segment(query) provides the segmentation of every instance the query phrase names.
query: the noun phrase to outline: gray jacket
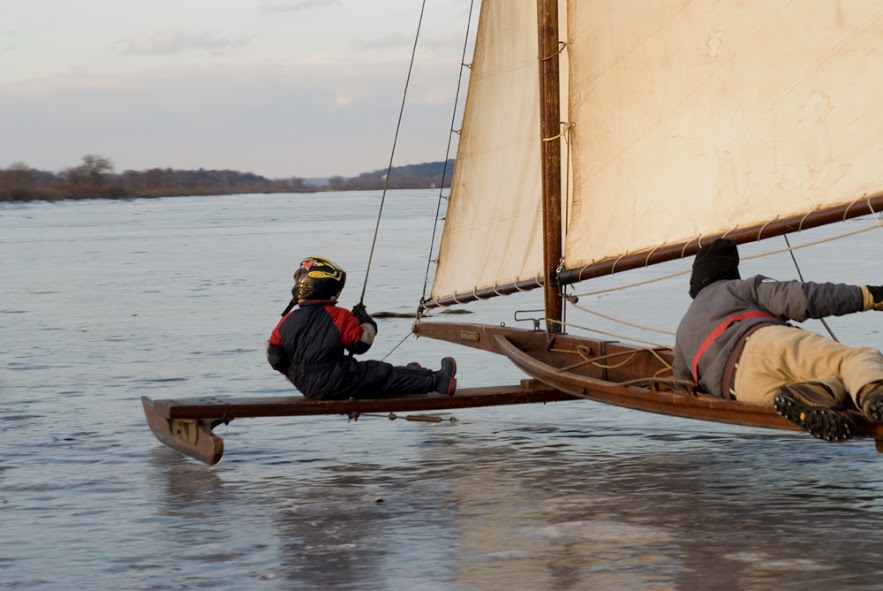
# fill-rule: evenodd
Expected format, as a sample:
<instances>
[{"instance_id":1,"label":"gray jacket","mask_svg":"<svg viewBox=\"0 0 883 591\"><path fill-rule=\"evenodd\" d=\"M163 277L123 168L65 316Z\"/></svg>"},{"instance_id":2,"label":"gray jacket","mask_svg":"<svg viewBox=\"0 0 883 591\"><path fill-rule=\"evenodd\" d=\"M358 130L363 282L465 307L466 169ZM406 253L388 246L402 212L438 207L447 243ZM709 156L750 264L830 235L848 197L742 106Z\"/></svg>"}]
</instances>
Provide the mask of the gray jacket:
<instances>
[{"instance_id":1,"label":"gray jacket","mask_svg":"<svg viewBox=\"0 0 883 591\"><path fill-rule=\"evenodd\" d=\"M698 360L698 383L703 390L722 398L722 377L729 356L746 331L759 324L787 325L787 320L802 321L807 319L842 315L862 311L864 307L862 289L858 286L841 284L788 281L781 282L760 275L742 280L721 280L702 289L693 301L677 329L673 370L677 379L694 381L693 368L698 353L705 348ZM714 337L710 336L716 329L721 333Z\"/></svg>"}]
</instances>

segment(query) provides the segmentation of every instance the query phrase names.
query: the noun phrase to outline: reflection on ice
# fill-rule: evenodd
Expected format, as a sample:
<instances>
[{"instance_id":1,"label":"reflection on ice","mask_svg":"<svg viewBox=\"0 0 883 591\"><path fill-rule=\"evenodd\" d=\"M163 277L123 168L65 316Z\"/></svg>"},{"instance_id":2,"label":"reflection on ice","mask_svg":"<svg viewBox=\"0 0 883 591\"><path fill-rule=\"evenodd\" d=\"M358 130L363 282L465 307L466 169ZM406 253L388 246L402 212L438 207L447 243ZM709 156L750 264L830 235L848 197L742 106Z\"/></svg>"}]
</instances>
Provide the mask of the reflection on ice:
<instances>
[{"instance_id":1,"label":"reflection on ice","mask_svg":"<svg viewBox=\"0 0 883 591\"><path fill-rule=\"evenodd\" d=\"M533 530L533 535L558 543L567 543L582 540L591 540L597 543L607 545L631 545L670 541L673 537L658 527L634 525L610 520L601 519L595 520L566 522Z\"/></svg>"}]
</instances>

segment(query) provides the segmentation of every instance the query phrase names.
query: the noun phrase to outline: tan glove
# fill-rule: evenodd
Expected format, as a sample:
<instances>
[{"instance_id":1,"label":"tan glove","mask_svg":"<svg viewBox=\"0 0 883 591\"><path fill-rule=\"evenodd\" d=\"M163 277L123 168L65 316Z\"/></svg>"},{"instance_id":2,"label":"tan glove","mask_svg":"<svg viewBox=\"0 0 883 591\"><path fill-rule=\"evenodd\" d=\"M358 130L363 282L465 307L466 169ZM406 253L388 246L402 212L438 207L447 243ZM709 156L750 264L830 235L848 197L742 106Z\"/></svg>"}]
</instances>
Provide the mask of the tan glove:
<instances>
[{"instance_id":1,"label":"tan glove","mask_svg":"<svg viewBox=\"0 0 883 591\"><path fill-rule=\"evenodd\" d=\"M865 311L872 310L883 311L883 286L869 286L863 285L861 288L863 296L864 305L863 310Z\"/></svg>"}]
</instances>

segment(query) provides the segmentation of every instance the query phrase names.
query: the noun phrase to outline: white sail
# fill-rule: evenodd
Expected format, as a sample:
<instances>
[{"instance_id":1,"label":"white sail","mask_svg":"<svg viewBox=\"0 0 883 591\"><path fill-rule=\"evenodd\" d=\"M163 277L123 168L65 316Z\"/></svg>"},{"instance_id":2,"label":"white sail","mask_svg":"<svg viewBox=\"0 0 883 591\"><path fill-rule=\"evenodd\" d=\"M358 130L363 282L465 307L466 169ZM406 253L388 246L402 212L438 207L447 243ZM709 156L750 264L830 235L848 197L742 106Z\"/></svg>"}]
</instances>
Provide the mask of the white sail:
<instances>
[{"instance_id":1,"label":"white sail","mask_svg":"<svg viewBox=\"0 0 883 591\"><path fill-rule=\"evenodd\" d=\"M883 189L883 3L878 0L722 0L715 2L672 0L569 0L564 11L568 41L563 80L571 132L561 156L571 158L564 264L569 268L692 240L856 200ZM538 78L535 5L532 0L486 0L483 9L455 179L440 261L433 295L464 293L541 274Z\"/></svg>"},{"instance_id":2,"label":"white sail","mask_svg":"<svg viewBox=\"0 0 883 591\"><path fill-rule=\"evenodd\" d=\"M877 0L845 0L684 2L680 0L569 1L570 112L573 123L574 195L564 257L568 267L719 233L854 200L883 189L883 4Z\"/></svg>"},{"instance_id":3,"label":"white sail","mask_svg":"<svg viewBox=\"0 0 883 591\"><path fill-rule=\"evenodd\" d=\"M532 0L483 0L454 175L446 217L432 297L467 291L477 286L493 286L502 276L509 279L533 277L542 273L540 144L536 6Z\"/></svg>"}]
</instances>

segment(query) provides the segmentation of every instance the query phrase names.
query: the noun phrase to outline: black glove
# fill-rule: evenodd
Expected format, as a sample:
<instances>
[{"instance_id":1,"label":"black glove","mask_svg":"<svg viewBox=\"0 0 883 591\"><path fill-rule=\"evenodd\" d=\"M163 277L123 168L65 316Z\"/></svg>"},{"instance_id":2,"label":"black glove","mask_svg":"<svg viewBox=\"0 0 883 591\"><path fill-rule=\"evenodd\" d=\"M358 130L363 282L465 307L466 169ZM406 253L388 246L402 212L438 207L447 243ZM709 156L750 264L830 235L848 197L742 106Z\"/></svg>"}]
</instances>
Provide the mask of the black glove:
<instances>
[{"instance_id":1,"label":"black glove","mask_svg":"<svg viewBox=\"0 0 883 591\"><path fill-rule=\"evenodd\" d=\"M360 303L353 307L352 312L358 321L362 324L369 324L373 325L376 330L377 325L373 318L368 314L364 305Z\"/></svg>"},{"instance_id":2,"label":"black glove","mask_svg":"<svg viewBox=\"0 0 883 591\"><path fill-rule=\"evenodd\" d=\"M869 286L864 286L863 292L866 290L865 297L865 310L872 310L883 311L883 286Z\"/></svg>"}]
</instances>

